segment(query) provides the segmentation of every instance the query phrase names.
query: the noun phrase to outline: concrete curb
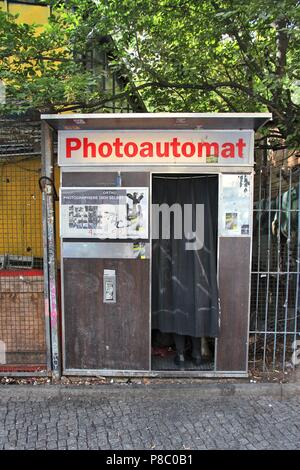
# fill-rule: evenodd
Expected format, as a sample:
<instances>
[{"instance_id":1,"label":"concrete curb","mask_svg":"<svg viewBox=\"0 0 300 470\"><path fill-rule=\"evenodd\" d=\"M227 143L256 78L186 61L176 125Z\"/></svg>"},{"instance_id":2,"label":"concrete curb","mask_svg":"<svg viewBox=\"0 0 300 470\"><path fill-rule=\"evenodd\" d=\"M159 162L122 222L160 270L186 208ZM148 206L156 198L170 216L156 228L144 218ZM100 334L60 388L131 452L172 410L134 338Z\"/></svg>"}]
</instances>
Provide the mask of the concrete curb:
<instances>
[{"instance_id":1,"label":"concrete curb","mask_svg":"<svg viewBox=\"0 0 300 470\"><path fill-rule=\"evenodd\" d=\"M84 399L107 398L105 397L114 398L127 396L143 396L146 398L150 395L158 396L158 398L173 399L177 397L184 396L187 391L194 391L194 398L205 399L212 397L266 397L281 399L286 399L294 397L300 397L300 383L270 383L218 384L183 384L179 383L167 384L125 384L81 385L62 385L58 384L40 385L0 385L0 400L14 399L21 400L27 399L32 400L39 401L47 399L64 399L69 398Z\"/></svg>"}]
</instances>

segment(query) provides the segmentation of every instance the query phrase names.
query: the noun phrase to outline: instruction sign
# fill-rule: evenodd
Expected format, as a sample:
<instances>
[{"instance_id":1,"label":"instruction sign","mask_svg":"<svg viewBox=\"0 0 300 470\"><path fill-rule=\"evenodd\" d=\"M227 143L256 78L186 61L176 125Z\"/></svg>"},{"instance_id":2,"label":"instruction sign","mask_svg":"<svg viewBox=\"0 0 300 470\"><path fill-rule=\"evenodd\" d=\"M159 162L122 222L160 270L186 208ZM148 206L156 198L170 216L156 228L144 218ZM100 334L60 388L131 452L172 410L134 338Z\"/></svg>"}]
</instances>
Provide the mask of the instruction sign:
<instances>
[{"instance_id":1,"label":"instruction sign","mask_svg":"<svg viewBox=\"0 0 300 470\"><path fill-rule=\"evenodd\" d=\"M106 187L104 188L61 188L61 195L60 199L61 203L60 218L61 236L65 238L89 238L112 239L148 239L148 187L124 187L120 188L112 187Z\"/></svg>"}]
</instances>

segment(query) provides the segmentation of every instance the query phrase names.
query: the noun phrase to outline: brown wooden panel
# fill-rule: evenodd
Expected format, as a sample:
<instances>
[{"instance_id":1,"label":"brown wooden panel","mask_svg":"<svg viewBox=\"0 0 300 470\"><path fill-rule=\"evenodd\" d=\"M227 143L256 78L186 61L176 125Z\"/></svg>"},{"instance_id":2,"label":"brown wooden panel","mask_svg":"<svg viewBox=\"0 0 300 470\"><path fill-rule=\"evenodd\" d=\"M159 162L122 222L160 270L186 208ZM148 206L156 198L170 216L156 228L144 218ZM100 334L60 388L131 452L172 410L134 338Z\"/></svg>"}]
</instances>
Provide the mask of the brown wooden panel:
<instances>
[{"instance_id":1,"label":"brown wooden panel","mask_svg":"<svg viewBox=\"0 0 300 470\"><path fill-rule=\"evenodd\" d=\"M221 306L221 326L220 335L218 339L217 356L216 366L218 371L245 371L247 367L248 317L248 306L250 283L249 265L250 261L250 238L246 237L234 238L224 237L220 238L219 252L219 282Z\"/></svg>"},{"instance_id":2,"label":"brown wooden panel","mask_svg":"<svg viewBox=\"0 0 300 470\"><path fill-rule=\"evenodd\" d=\"M0 274L0 340L4 342L6 350L6 364L42 364L46 362L45 314L44 311L44 277L31 275L27 272L22 276L20 271L20 276L14 275L14 270L9 275L9 271L2 271Z\"/></svg>"},{"instance_id":3,"label":"brown wooden panel","mask_svg":"<svg viewBox=\"0 0 300 470\"><path fill-rule=\"evenodd\" d=\"M131 259L64 259L64 308L66 368L93 369L128 369L143 370L149 368L149 260ZM103 269L116 269L117 295L117 302L113 304L103 304Z\"/></svg>"}]
</instances>

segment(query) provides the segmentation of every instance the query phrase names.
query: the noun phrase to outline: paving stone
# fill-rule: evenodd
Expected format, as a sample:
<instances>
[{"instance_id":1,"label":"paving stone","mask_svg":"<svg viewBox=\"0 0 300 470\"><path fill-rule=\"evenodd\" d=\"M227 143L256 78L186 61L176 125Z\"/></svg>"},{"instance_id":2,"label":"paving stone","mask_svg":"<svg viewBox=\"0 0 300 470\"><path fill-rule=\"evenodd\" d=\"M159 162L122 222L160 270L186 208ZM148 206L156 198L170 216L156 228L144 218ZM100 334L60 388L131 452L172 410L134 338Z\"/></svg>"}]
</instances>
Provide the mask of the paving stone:
<instances>
[{"instance_id":1,"label":"paving stone","mask_svg":"<svg viewBox=\"0 0 300 470\"><path fill-rule=\"evenodd\" d=\"M167 394L148 393L135 393L134 388L127 388L125 396L122 389L113 393L105 389L98 393L92 394L83 388L75 393L60 391L49 396L43 395L32 397L27 393L0 396L0 449L127 449L178 449L300 449L300 424L299 420L300 398L296 397L280 399L264 397L258 398L232 396L203 398L196 397L193 390L185 390L184 397L170 387Z\"/></svg>"}]
</instances>

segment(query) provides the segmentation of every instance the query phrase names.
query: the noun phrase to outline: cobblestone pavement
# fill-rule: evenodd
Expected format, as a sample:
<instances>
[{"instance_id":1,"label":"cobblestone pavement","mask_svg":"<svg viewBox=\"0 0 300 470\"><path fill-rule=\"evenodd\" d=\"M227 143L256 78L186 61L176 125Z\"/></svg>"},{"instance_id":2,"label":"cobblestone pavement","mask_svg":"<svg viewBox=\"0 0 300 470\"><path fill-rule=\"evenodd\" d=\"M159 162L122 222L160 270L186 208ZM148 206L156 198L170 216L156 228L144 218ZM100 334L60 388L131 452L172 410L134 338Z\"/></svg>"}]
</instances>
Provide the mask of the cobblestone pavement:
<instances>
[{"instance_id":1,"label":"cobblestone pavement","mask_svg":"<svg viewBox=\"0 0 300 470\"><path fill-rule=\"evenodd\" d=\"M260 397L214 396L205 398L201 397L201 388L190 388L182 389L170 386L166 389L144 387L136 388L129 385L112 388L104 386L71 388L49 385L48 387L6 386L0 387L0 449L160 449L192 449L300 449L300 397L287 399Z\"/></svg>"}]
</instances>

